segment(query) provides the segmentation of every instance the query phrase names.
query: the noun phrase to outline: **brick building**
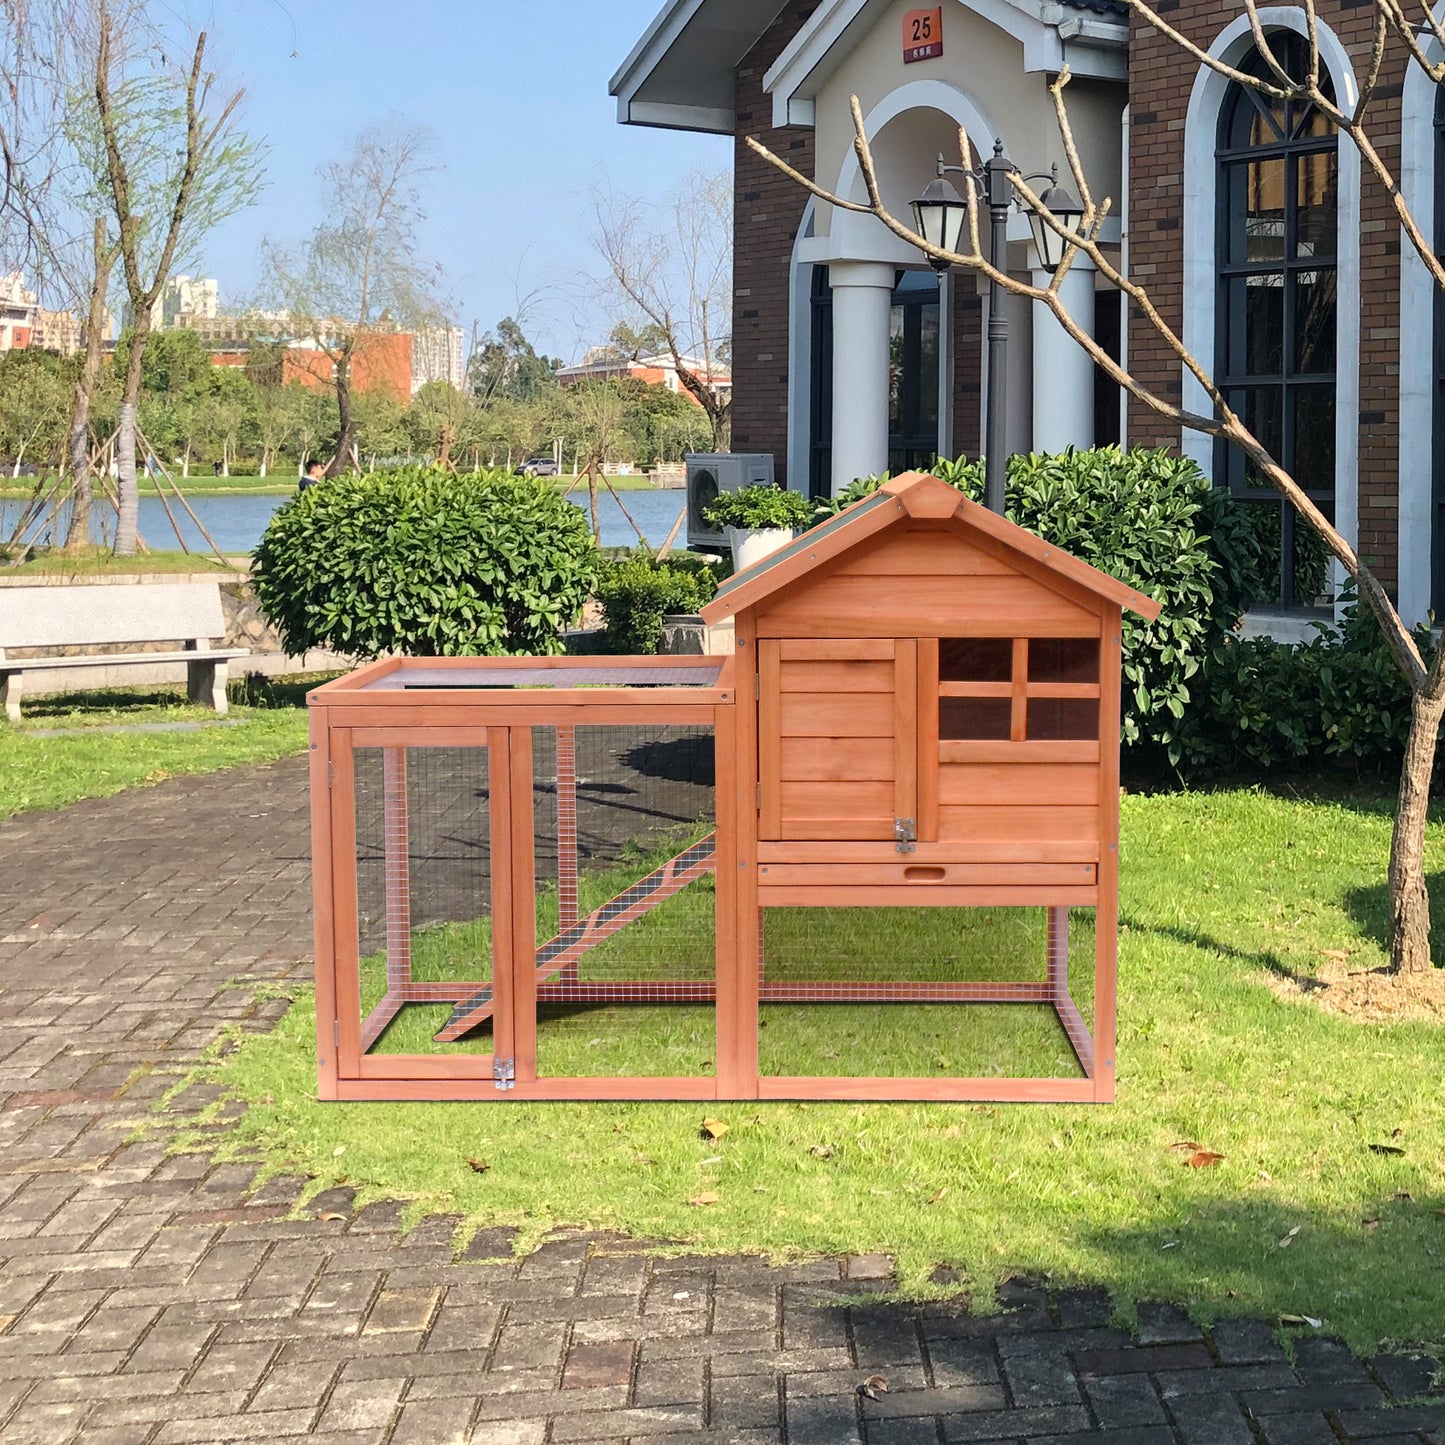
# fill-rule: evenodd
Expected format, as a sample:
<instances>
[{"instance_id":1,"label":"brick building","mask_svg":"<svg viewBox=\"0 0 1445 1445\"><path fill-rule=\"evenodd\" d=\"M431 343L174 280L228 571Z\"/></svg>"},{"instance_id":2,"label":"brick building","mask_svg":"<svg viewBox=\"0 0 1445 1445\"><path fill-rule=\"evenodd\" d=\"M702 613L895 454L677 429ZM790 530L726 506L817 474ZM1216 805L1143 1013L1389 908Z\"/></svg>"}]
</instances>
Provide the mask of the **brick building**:
<instances>
[{"instance_id":1,"label":"brick building","mask_svg":"<svg viewBox=\"0 0 1445 1445\"><path fill-rule=\"evenodd\" d=\"M746 149L751 135L836 193L863 200L848 101L859 97L890 209L901 218L932 176L939 153L956 162L960 123L979 148L998 137L1019 169L1033 174L1065 162L1046 86L1066 61L1075 77L1067 95L1081 155L1097 195L1115 198L1103 239L1303 484L1390 583L1411 620L1445 599L1445 444L1438 446L1437 302L1429 275L1402 240L1389 198L1322 118L1298 109L1276 114L1145 26L1113 0L949 0L936 10L918 0L669 0L612 82L623 123L732 134L737 142L733 446L772 454L790 487L822 493L868 473L981 450L988 303L970 274L935 275L917 253L868 216L831 212ZM1249 505L1279 561L1280 608L1305 613L1327 608L1337 582L1309 536L1295 536L1290 511L1246 473L1242 459L1123 400L1047 315L1008 297L1007 444L1045 452L1112 441L1181 449ZM1432 82L1397 49L1377 87L1370 131L1423 224L1436 225L1435 167L1445 123ZM1203 393L1140 317L1125 323L1118 293L1078 265L1065 282L1070 309L1149 386L1202 411ZM1321 56L1338 99L1350 101L1369 65L1374 7L1319 0ZM1243 7L1227 0L1175 0L1167 18L1204 51L1238 65L1260 64ZM1260 10L1281 53L1299 45L1307 23L1303 5ZM1041 275L1026 216L1014 215L1008 230L1008 269ZM943 33L923 48L906 27L931 16Z\"/></svg>"}]
</instances>

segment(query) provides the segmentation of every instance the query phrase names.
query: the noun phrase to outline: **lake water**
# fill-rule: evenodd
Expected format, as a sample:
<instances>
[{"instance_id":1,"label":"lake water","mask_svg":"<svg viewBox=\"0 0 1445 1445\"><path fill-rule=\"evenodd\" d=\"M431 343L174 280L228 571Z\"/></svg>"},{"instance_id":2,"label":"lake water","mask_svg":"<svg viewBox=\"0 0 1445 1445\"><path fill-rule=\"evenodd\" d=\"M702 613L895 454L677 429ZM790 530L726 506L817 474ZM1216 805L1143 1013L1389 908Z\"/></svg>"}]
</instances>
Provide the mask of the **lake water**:
<instances>
[{"instance_id":1,"label":"lake water","mask_svg":"<svg viewBox=\"0 0 1445 1445\"><path fill-rule=\"evenodd\" d=\"M624 547L637 545L637 535L620 508L624 507L653 547L661 546L685 505L685 491L621 491L621 505L606 491L598 498L602 546ZM191 496L186 499L224 554L238 555L252 552L275 511L289 499L284 496ZM178 543L162 502L157 497L143 497L140 502L140 531L147 544L157 550L176 550ZM205 551L205 540L174 498L167 501L192 551ZM92 533L98 543L113 539L114 514L109 506L97 506L92 512ZM0 540L6 540L22 514L23 503L15 500L0 501ZM585 492L574 493L570 499L586 513L588 504ZM686 537L681 532L676 546L686 546ZM34 540L36 529L32 529L26 540Z\"/></svg>"}]
</instances>

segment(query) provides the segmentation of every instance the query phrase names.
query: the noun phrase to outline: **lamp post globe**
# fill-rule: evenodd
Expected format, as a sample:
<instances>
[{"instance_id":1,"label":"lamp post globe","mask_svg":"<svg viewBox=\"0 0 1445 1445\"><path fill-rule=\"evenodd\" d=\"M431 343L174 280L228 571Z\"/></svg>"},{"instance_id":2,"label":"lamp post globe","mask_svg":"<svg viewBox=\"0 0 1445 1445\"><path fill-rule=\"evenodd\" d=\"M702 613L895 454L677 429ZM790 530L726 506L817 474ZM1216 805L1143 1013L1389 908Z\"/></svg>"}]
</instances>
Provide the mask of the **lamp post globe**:
<instances>
[{"instance_id":1,"label":"lamp post globe","mask_svg":"<svg viewBox=\"0 0 1445 1445\"><path fill-rule=\"evenodd\" d=\"M1056 180L1039 196L1040 208L1030 211L1030 222L1040 263L1045 270L1055 273L1062 263L1068 242L1065 237L1045 222L1041 210L1051 214L1070 235L1078 235L1082 229L1083 208L1066 189L1058 185Z\"/></svg>"},{"instance_id":2,"label":"lamp post globe","mask_svg":"<svg viewBox=\"0 0 1445 1445\"><path fill-rule=\"evenodd\" d=\"M967 218L967 204L949 180L941 172L925 189L922 195L912 203L916 233L934 247L957 255ZM937 270L946 272L950 263L932 255L929 263ZM939 165L942 172L943 159L940 155Z\"/></svg>"}]
</instances>

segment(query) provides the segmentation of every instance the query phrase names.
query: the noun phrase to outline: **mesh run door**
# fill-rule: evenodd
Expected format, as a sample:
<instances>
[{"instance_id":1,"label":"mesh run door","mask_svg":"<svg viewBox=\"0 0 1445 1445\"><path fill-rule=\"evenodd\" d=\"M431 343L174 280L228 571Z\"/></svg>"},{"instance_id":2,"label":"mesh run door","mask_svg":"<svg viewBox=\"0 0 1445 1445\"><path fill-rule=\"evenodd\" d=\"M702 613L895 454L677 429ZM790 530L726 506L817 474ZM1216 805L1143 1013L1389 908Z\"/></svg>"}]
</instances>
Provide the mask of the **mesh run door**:
<instances>
[{"instance_id":1,"label":"mesh run door","mask_svg":"<svg viewBox=\"0 0 1445 1445\"><path fill-rule=\"evenodd\" d=\"M505 862L494 850L498 809L506 808L506 739L503 733L500 762L491 746L449 747L382 746L357 748L351 755L355 829L355 952L338 929L337 990L339 1060L342 1077L369 1079L493 1078L496 993L499 980L494 893L505 886ZM466 1038L445 1040L437 1036L460 999L486 997L486 1010Z\"/></svg>"},{"instance_id":2,"label":"mesh run door","mask_svg":"<svg viewBox=\"0 0 1445 1445\"><path fill-rule=\"evenodd\" d=\"M913 639L823 640L763 640L759 641L760 838L768 841L893 840L902 821L912 830L916 816L917 705L917 644Z\"/></svg>"}]
</instances>

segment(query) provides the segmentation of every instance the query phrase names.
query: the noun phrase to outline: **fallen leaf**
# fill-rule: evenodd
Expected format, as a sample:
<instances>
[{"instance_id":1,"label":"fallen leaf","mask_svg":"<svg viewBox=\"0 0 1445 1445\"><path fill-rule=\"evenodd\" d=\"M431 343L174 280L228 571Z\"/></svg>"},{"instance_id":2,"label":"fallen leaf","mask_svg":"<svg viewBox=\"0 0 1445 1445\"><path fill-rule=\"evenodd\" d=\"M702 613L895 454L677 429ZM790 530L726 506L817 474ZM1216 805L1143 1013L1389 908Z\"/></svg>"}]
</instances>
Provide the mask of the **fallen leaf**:
<instances>
[{"instance_id":1,"label":"fallen leaf","mask_svg":"<svg viewBox=\"0 0 1445 1445\"><path fill-rule=\"evenodd\" d=\"M927 1203L931 1205L939 1202L948 1194L948 1186L942 1186L928 1199Z\"/></svg>"},{"instance_id":2,"label":"fallen leaf","mask_svg":"<svg viewBox=\"0 0 1445 1445\"><path fill-rule=\"evenodd\" d=\"M720 1139L730 1131L730 1126L721 1120L713 1119L706 1119L702 1122L701 1131L702 1137L714 1140Z\"/></svg>"},{"instance_id":3,"label":"fallen leaf","mask_svg":"<svg viewBox=\"0 0 1445 1445\"><path fill-rule=\"evenodd\" d=\"M1362 1228L1367 1231L1372 1231L1378 1228L1381 1222L1379 1218L1370 1218L1362 1221Z\"/></svg>"},{"instance_id":4,"label":"fallen leaf","mask_svg":"<svg viewBox=\"0 0 1445 1445\"><path fill-rule=\"evenodd\" d=\"M345 1154L347 1145L342 1144L333 1149L333 1157L340 1157Z\"/></svg>"},{"instance_id":5,"label":"fallen leaf","mask_svg":"<svg viewBox=\"0 0 1445 1445\"><path fill-rule=\"evenodd\" d=\"M1215 1167L1227 1157L1222 1154L1208 1150L1201 1150L1191 1155L1187 1161L1188 1167L1199 1169Z\"/></svg>"},{"instance_id":6,"label":"fallen leaf","mask_svg":"<svg viewBox=\"0 0 1445 1445\"><path fill-rule=\"evenodd\" d=\"M1329 949L1321 949L1317 951L1322 956L1338 962L1344 962L1348 960L1349 954L1347 950Z\"/></svg>"},{"instance_id":7,"label":"fallen leaf","mask_svg":"<svg viewBox=\"0 0 1445 1445\"><path fill-rule=\"evenodd\" d=\"M474 1172L478 1174L485 1174L491 1167L489 1161L478 1158L469 1158L467 1161L468 1167Z\"/></svg>"},{"instance_id":8,"label":"fallen leaf","mask_svg":"<svg viewBox=\"0 0 1445 1445\"><path fill-rule=\"evenodd\" d=\"M718 1164L724 1162L723 1156L712 1156L700 1161L700 1167L704 1167Z\"/></svg>"},{"instance_id":9,"label":"fallen leaf","mask_svg":"<svg viewBox=\"0 0 1445 1445\"><path fill-rule=\"evenodd\" d=\"M703 1192L687 1201L691 1207L705 1207L718 1204L720 1196L715 1192Z\"/></svg>"},{"instance_id":10,"label":"fallen leaf","mask_svg":"<svg viewBox=\"0 0 1445 1445\"><path fill-rule=\"evenodd\" d=\"M1323 1320L1318 1318L1293 1314L1280 1315L1280 1323L1285 1325L1304 1326L1315 1329L1322 1328Z\"/></svg>"},{"instance_id":11,"label":"fallen leaf","mask_svg":"<svg viewBox=\"0 0 1445 1445\"><path fill-rule=\"evenodd\" d=\"M1183 1140L1168 1146L1167 1152L1195 1153L1203 1150L1204 1146L1197 1141L1189 1140Z\"/></svg>"},{"instance_id":12,"label":"fallen leaf","mask_svg":"<svg viewBox=\"0 0 1445 1445\"><path fill-rule=\"evenodd\" d=\"M1296 1224L1279 1242L1278 1248L1288 1248L1301 1231L1302 1226Z\"/></svg>"},{"instance_id":13,"label":"fallen leaf","mask_svg":"<svg viewBox=\"0 0 1445 1445\"><path fill-rule=\"evenodd\" d=\"M332 1211L318 1214L318 1219L323 1222L344 1222L348 1218L345 1214Z\"/></svg>"},{"instance_id":14,"label":"fallen leaf","mask_svg":"<svg viewBox=\"0 0 1445 1445\"><path fill-rule=\"evenodd\" d=\"M835 1152L834 1146L830 1144L815 1144L809 1148L808 1153L813 1157L825 1160L832 1158Z\"/></svg>"},{"instance_id":15,"label":"fallen leaf","mask_svg":"<svg viewBox=\"0 0 1445 1445\"><path fill-rule=\"evenodd\" d=\"M674 1302L678 1302L686 1300L691 1297L690 1292L684 1291L674 1292L672 1298Z\"/></svg>"},{"instance_id":16,"label":"fallen leaf","mask_svg":"<svg viewBox=\"0 0 1445 1445\"><path fill-rule=\"evenodd\" d=\"M1265 1170L1261 1169L1257 1171L1257 1177L1264 1182L1272 1182L1272 1176Z\"/></svg>"},{"instance_id":17,"label":"fallen leaf","mask_svg":"<svg viewBox=\"0 0 1445 1445\"><path fill-rule=\"evenodd\" d=\"M887 1379L880 1375L873 1375L859 1385L857 1393L867 1399L876 1400L883 1394L889 1393L889 1385Z\"/></svg>"},{"instance_id":18,"label":"fallen leaf","mask_svg":"<svg viewBox=\"0 0 1445 1445\"><path fill-rule=\"evenodd\" d=\"M1180 1247L1181 1241L1175 1240L1173 1241L1168 1241L1161 1245L1161 1250L1170 1250Z\"/></svg>"},{"instance_id":19,"label":"fallen leaf","mask_svg":"<svg viewBox=\"0 0 1445 1445\"><path fill-rule=\"evenodd\" d=\"M1393 1156L1402 1156L1407 1152L1404 1148L1398 1145L1391 1144L1371 1143L1367 1147L1372 1152L1380 1155Z\"/></svg>"}]
</instances>

